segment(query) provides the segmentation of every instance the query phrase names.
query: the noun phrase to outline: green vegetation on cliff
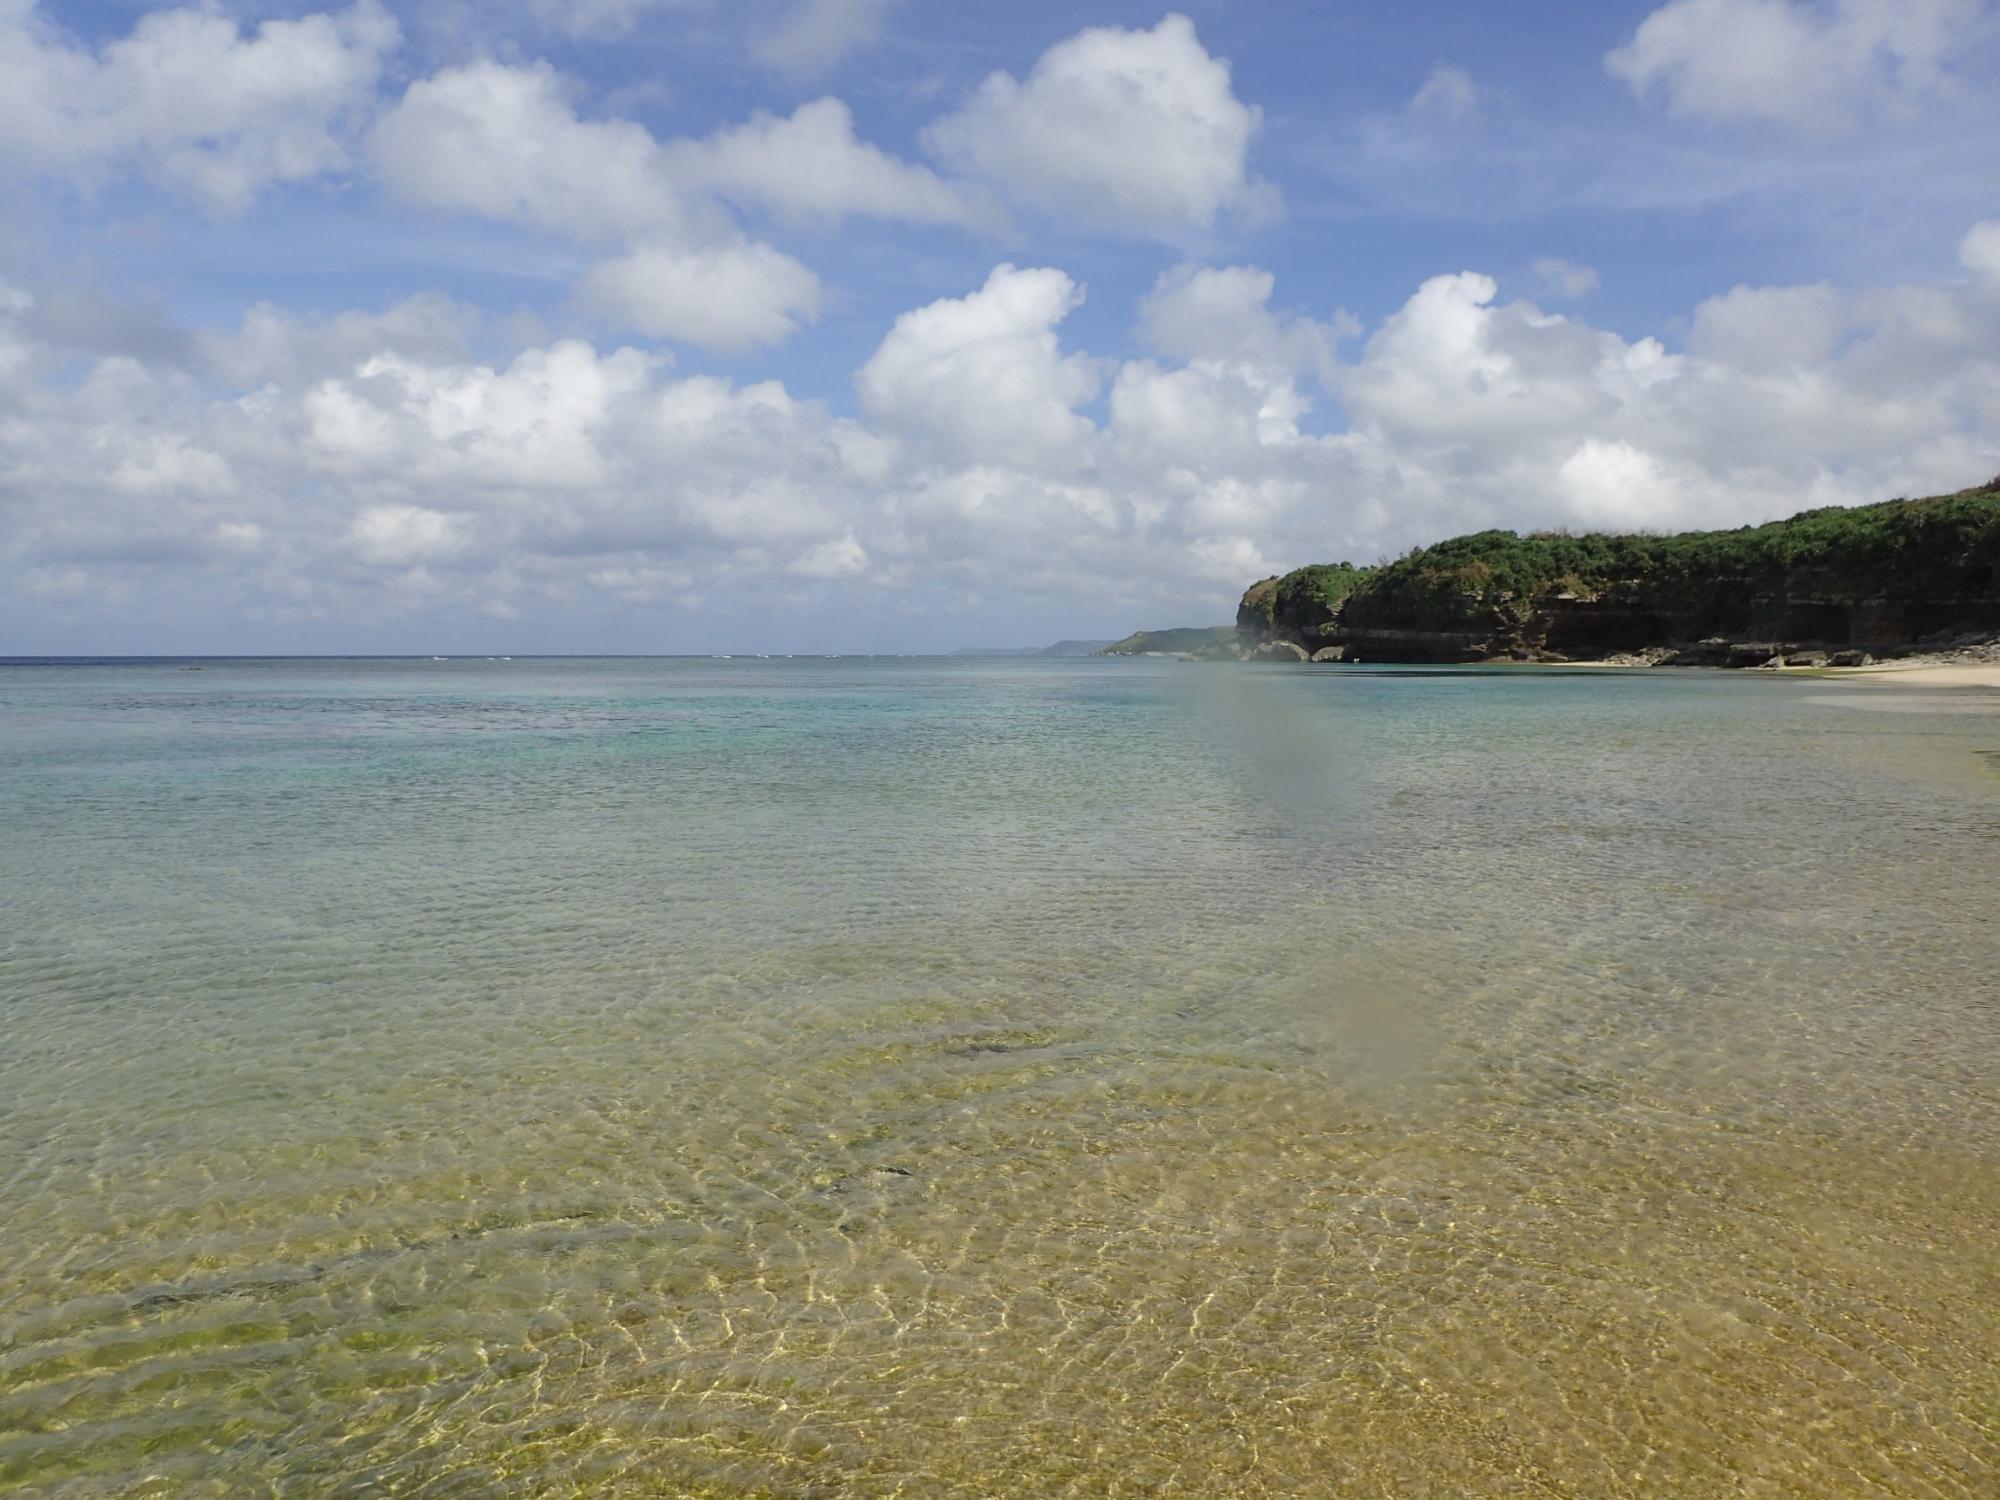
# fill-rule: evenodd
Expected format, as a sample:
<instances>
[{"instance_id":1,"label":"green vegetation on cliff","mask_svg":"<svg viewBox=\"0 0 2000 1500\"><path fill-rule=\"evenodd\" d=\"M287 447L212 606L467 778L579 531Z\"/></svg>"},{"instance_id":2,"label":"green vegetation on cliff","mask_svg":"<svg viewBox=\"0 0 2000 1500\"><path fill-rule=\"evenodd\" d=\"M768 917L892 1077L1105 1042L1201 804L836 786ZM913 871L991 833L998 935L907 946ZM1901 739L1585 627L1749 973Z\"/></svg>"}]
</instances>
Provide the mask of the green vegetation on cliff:
<instances>
[{"instance_id":1,"label":"green vegetation on cliff","mask_svg":"<svg viewBox=\"0 0 2000 1500\"><path fill-rule=\"evenodd\" d=\"M1312 564L1253 585L1243 599L1238 628L1244 623L1242 610L1262 615L1268 634L1272 622L1311 619L1330 619L1340 604L1376 571L1344 561L1331 564Z\"/></svg>"},{"instance_id":2,"label":"green vegetation on cliff","mask_svg":"<svg viewBox=\"0 0 2000 1500\"><path fill-rule=\"evenodd\" d=\"M1247 637L1288 639L1309 647L1367 640L1378 654L1387 635L1413 632L1466 637L1462 645L1434 639L1425 649L1446 654L1533 650L1624 649L1735 632L1823 641L1912 639L1941 630L1989 630L2000 615L2000 479L1983 488L1927 499L1808 511L1786 520L1732 530L1663 535L1484 532L1448 539L1369 570L1343 563L1308 567L1253 585L1243 598L1237 624Z\"/></svg>"},{"instance_id":3,"label":"green vegetation on cliff","mask_svg":"<svg viewBox=\"0 0 2000 1500\"><path fill-rule=\"evenodd\" d=\"M1417 549L1373 572L1366 583L1370 616L1381 619L1461 615L1471 607L1560 593L1589 596L1616 585L1708 583L1725 578L1770 583L1811 571L1889 596L1937 588L1942 573L1978 588L1990 584L2000 561L2000 492L1990 488L1930 499L1807 511L1789 519L1735 530L1664 535L1480 532Z\"/></svg>"}]
</instances>

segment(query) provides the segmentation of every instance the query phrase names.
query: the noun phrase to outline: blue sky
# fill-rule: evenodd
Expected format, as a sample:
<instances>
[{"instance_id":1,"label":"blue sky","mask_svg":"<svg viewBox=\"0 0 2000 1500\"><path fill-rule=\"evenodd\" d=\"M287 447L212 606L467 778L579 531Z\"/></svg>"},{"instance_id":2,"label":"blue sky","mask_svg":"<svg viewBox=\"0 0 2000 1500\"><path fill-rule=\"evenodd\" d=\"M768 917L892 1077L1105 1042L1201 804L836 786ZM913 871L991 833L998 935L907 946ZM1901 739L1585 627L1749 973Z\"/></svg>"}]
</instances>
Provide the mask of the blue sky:
<instances>
[{"instance_id":1,"label":"blue sky","mask_svg":"<svg viewBox=\"0 0 2000 1500\"><path fill-rule=\"evenodd\" d=\"M920 0L609 0L196 6L0 1L0 170L15 210L0 231L0 652L380 650L926 650L1225 619L1244 584L1309 559L1379 557L1474 526L1708 526L1976 483L2000 468L2000 144L1977 86L2000 61L2000 8L1986 0L1669 0L1663 4L936 5Z\"/></svg>"}]
</instances>

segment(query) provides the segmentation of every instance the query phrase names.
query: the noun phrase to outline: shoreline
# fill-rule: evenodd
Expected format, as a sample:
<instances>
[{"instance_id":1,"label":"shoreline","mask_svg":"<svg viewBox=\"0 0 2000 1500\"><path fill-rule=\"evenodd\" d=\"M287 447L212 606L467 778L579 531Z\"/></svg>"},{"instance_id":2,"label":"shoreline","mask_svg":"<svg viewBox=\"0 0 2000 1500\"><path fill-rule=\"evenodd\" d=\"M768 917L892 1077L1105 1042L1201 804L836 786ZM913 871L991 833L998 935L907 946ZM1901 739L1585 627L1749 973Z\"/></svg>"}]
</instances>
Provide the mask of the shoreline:
<instances>
[{"instance_id":1,"label":"shoreline","mask_svg":"<svg viewBox=\"0 0 2000 1500\"><path fill-rule=\"evenodd\" d=\"M1967 660L1949 656L1927 656L1880 662L1861 667L1800 666L1728 668L1646 666L1626 660L1576 660L1564 662L1491 661L1468 664L1491 668L1527 667L1582 672L1611 671L1725 672L1729 675L1759 678L1795 678L1819 681L1864 681L1906 688L2000 690L2000 658Z\"/></svg>"},{"instance_id":2,"label":"shoreline","mask_svg":"<svg viewBox=\"0 0 2000 1500\"><path fill-rule=\"evenodd\" d=\"M1890 662L1859 668L1830 669L1818 674L1826 677L1858 680L1908 688L1947 688L2000 690L2000 661L1964 662L1945 660L1919 660L1906 662Z\"/></svg>"},{"instance_id":3,"label":"shoreline","mask_svg":"<svg viewBox=\"0 0 2000 1500\"><path fill-rule=\"evenodd\" d=\"M1881 662L1862 667L1801 666L1734 668L1641 668L1624 661L1584 661L1524 664L1583 670L1639 670L1726 671L1741 676L1810 678L1819 681L1864 681L1907 688L2000 690L2000 660L1969 661L1933 657Z\"/></svg>"},{"instance_id":4,"label":"shoreline","mask_svg":"<svg viewBox=\"0 0 2000 1500\"><path fill-rule=\"evenodd\" d=\"M1727 670L1733 675L1810 678L1815 680L1863 681L1906 688L2000 690L2000 659L1976 659L1930 656L1880 662L1862 667L1795 666L1735 668L1678 668L1665 670ZM1616 661L1578 661L1540 665L1587 670L1664 670L1660 668L1635 668L1632 663Z\"/></svg>"}]
</instances>

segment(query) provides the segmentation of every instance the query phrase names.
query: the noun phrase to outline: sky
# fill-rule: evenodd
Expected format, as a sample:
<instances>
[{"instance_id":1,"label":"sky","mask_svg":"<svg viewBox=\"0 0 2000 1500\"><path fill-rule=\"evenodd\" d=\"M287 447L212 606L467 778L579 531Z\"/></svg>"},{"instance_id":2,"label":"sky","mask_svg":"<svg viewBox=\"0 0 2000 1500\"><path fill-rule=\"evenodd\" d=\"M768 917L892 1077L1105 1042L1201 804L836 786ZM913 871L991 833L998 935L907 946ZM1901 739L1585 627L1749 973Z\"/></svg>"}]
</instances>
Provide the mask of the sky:
<instances>
[{"instance_id":1,"label":"sky","mask_svg":"<svg viewBox=\"0 0 2000 1500\"><path fill-rule=\"evenodd\" d=\"M0 655L349 652L926 652L1228 621L1247 584L1310 561L1372 562L1483 527L1660 530L1750 524L1812 507L1953 491L2000 474L2000 135L1983 82L2000 75L2000 0L1286 0L971 6L939 0L429 0L152 7L134 0L0 0Z\"/></svg>"}]
</instances>

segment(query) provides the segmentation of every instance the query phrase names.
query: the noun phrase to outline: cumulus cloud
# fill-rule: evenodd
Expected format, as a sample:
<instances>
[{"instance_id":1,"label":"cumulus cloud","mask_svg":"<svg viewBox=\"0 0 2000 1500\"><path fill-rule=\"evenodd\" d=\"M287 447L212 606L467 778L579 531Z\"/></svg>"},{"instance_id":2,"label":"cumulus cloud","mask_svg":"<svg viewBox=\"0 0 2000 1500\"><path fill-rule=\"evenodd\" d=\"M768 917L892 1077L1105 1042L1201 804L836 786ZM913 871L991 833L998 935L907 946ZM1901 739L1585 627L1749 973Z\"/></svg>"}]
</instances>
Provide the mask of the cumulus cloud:
<instances>
[{"instance_id":1,"label":"cumulus cloud","mask_svg":"<svg viewBox=\"0 0 2000 1500\"><path fill-rule=\"evenodd\" d=\"M783 342L802 325L817 319L821 301L820 281L808 268L764 243L748 243L687 250L670 246L644 246L592 268L578 287L583 304L648 334L724 352L737 352Z\"/></svg>"},{"instance_id":2,"label":"cumulus cloud","mask_svg":"<svg viewBox=\"0 0 2000 1500\"><path fill-rule=\"evenodd\" d=\"M564 79L544 63L519 67L485 60L417 81L374 128L370 144L378 173L403 199L427 207L599 238L670 232L680 236L728 237L734 224L715 199L765 210L782 219L826 226L854 214L908 222L990 227L997 221L993 208L974 193L859 140L848 107L832 97L807 103L786 118L763 113L708 137L658 141L636 121L583 119L570 100Z\"/></svg>"},{"instance_id":3,"label":"cumulus cloud","mask_svg":"<svg viewBox=\"0 0 2000 1500\"><path fill-rule=\"evenodd\" d=\"M586 274L577 288L580 304L644 333L731 352L777 343L818 316L822 293L817 277L797 260L742 233L725 203L759 209L781 219L827 226L853 214L912 222L992 226L1004 217L981 197L859 140L848 107L831 97L803 105L788 118L763 114L706 138L659 141L635 121L583 119L553 68L482 61L419 80L376 125L369 142L378 173L401 198L426 207L530 226L589 242L624 245Z\"/></svg>"},{"instance_id":4,"label":"cumulus cloud","mask_svg":"<svg viewBox=\"0 0 2000 1500\"><path fill-rule=\"evenodd\" d=\"M463 359L482 321L477 310L435 292L406 298L379 310L349 310L328 316L294 314L267 302L252 305L238 328L226 333L209 333L193 340L201 358L221 384L246 391L262 388L301 389L326 376L348 372L372 357L394 355L437 364Z\"/></svg>"},{"instance_id":5,"label":"cumulus cloud","mask_svg":"<svg viewBox=\"0 0 2000 1500\"><path fill-rule=\"evenodd\" d=\"M1953 72L1993 38L1994 12L1988 0L1673 0L1645 18L1629 42L1606 56L1606 67L1642 97L1659 95L1673 113L1714 121L1761 121L1814 130L1847 129L1882 111L1907 110L1957 83Z\"/></svg>"},{"instance_id":6,"label":"cumulus cloud","mask_svg":"<svg viewBox=\"0 0 2000 1500\"><path fill-rule=\"evenodd\" d=\"M1846 332L1850 316L1847 299L1829 284L1787 287L1739 287L1703 302L1696 310L1688 341L1689 351L1700 358L1746 372L1764 372L1817 367L1830 358Z\"/></svg>"},{"instance_id":7,"label":"cumulus cloud","mask_svg":"<svg viewBox=\"0 0 2000 1500\"><path fill-rule=\"evenodd\" d=\"M1271 272L1252 266L1214 268L1189 263L1163 272L1139 308L1139 335L1157 353L1184 360L1215 359L1301 371L1326 369L1338 340L1360 330L1350 315L1342 311L1326 324L1301 316L1275 314L1269 305L1276 283Z\"/></svg>"},{"instance_id":8,"label":"cumulus cloud","mask_svg":"<svg viewBox=\"0 0 2000 1500\"><path fill-rule=\"evenodd\" d=\"M665 169L658 144L644 127L626 120L582 120L570 102L560 77L546 63L519 67L485 60L418 80L374 126L369 145L378 175L402 198L417 205L596 238L663 232L717 232L713 214L703 223L701 206L680 190Z\"/></svg>"},{"instance_id":9,"label":"cumulus cloud","mask_svg":"<svg viewBox=\"0 0 2000 1500\"><path fill-rule=\"evenodd\" d=\"M1400 481L1415 504L1450 502L1460 525L1487 519L1605 526L1735 524L1822 503L1844 503L1958 487L1975 479L2000 442L2000 320L1959 293L1930 287L1859 293L1817 288L1739 289L1696 308L1687 353L1670 354L1653 338L1632 342L1520 302L1496 305L1492 279L1467 273L1432 279L1373 335L1356 365L1342 370L1338 389L1359 434L1396 459Z\"/></svg>"},{"instance_id":10,"label":"cumulus cloud","mask_svg":"<svg viewBox=\"0 0 2000 1500\"><path fill-rule=\"evenodd\" d=\"M886 16L900 0L798 0L772 29L753 39L752 52L761 61L786 74L802 77L822 74L837 65L846 55L878 37Z\"/></svg>"},{"instance_id":11,"label":"cumulus cloud","mask_svg":"<svg viewBox=\"0 0 2000 1500\"><path fill-rule=\"evenodd\" d=\"M981 289L964 298L940 300L901 316L857 377L857 389L868 414L961 461L1011 462L1030 467L1075 462L1086 446L1092 427L1074 408L1096 396L1100 378L1092 360L1062 353L1056 328L1083 301L1083 291L1062 271L1001 266L993 271Z\"/></svg>"},{"instance_id":12,"label":"cumulus cloud","mask_svg":"<svg viewBox=\"0 0 2000 1500\"><path fill-rule=\"evenodd\" d=\"M963 171L987 177L1019 203L1101 227L1172 237L1211 228L1223 214L1270 211L1276 191L1250 177L1247 154L1261 121L1260 111L1235 97L1228 63L1208 54L1186 16L1169 15L1149 32L1093 27L1047 50L1024 81L1000 71L988 77L962 109L933 123L925 142L942 160Z\"/></svg>"},{"instance_id":13,"label":"cumulus cloud","mask_svg":"<svg viewBox=\"0 0 2000 1500\"><path fill-rule=\"evenodd\" d=\"M0 166L92 185L120 174L134 174L194 197L217 213L238 213L266 186L323 178L347 167L349 130L371 105L383 60L400 39L396 22L377 0L362 0L347 9L261 23L247 31L213 8L161 10L142 16L129 34L93 51L66 37L27 0L0 4Z\"/></svg>"},{"instance_id":14,"label":"cumulus cloud","mask_svg":"<svg viewBox=\"0 0 2000 1500\"><path fill-rule=\"evenodd\" d=\"M922 224L953 224L976 229L1000 228L1005 216L981 194L945 181L928 168L901 160L859 140L850 108L835 98L825 98L802 105L788 118L759 112L744 124L703 139L673 142L664 155L665 169L676 182L796 222L830 225L852 214Z\"/></svg>"},{"instance_id":15,"label":"cumulus cloud","mask_svg":"<svg viewBox=\"0 0 2000 1500\"><path fill-rule=\"evenodd\" d=\"M612 468L597 439L608 412L647 384L654 362L629 348L601 357L586 343L568 339L546 348L523 351L504 371L481 365L435 365L395 355L376 355L345 376L324 381L309 389L302 403L306 439L319 463L342 474L451 492L515 485L542 490L572 491L606 483Z\"/></svg>"}]
</instances>

